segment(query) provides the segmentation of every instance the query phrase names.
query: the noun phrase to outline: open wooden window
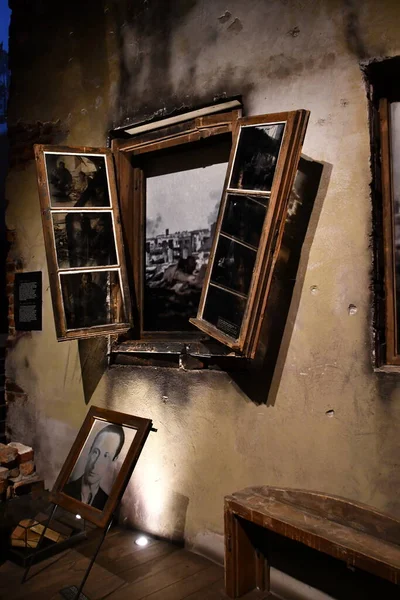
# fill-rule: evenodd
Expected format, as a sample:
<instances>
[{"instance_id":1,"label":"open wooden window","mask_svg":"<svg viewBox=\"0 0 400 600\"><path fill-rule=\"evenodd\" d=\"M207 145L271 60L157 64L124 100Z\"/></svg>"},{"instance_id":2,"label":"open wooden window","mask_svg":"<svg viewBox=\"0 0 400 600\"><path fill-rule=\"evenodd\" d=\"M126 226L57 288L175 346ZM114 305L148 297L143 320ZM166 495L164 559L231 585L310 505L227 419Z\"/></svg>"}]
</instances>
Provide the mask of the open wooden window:
<instances>
[{"instance_id":1,"label":"open wooden window","mask_svg":"<svg viewBox=\"0 0 400 600\"><path fill-rule=\"evenodd\" d=\"M307 110L239 119L235 125L234 140L218 220L197 318L191 322L214 338L249 357L254 356L259 337L263 315L273 268L279 248L284 225L288 199L297 167L308 118Z\"/></svg>"},{"instance_id":2,"label":"open wooden window","mask_svg":"<svg viewBox=\"0 0 400 600\"><path fill-rule=\"evenodd\" d=\"M303 110L242 119L240 108L189 119L183 122L146 131L133 127L129 139L114 138L111 149L115 162L125 244L125 254L132 294L129 298L119 219L114 199L111 153L104 150L40 147L36 149L39 166L39 185L53 301L59 340L128 330L134 350L154 349L160 340L179 344L213 338L220 344L247 357L253 357L256 349L271 278L283 231L288 200L296 171L309 113ZM181 230L176 237L172 228L178 227L179 215L171 218L172 224L149 239L148 213L152 177L189 170L186 187L196 191L196 200L188 193L189 208L193 211L210 191L195 178L193 168L203 170L212 165L219 165L219 172L212 176L218 181L220 204L207 228L196 225L194 230ZM56 206L51 200L61 159L49 166L50 153L60 156L104 156L108 176L110 204L101 207L75 200ZM71 213L82 217L69 217L81 230L83 215L93 230L91 212L112 213L115 241L115 255L109 250L101 265L74 265L60 261L56 224L63 230L69 252L73 254L74 234L69 234L66 217ZM68 293L63 289L63 278L88 272L107 272L107 300L116 310L106 311L109 319L105 324L86 322L84 327L72 328L65 309L67 298L72 302L78 287L69 286ZM149 303L149 289L167 290L165 304L171 301L169 285L174 277L174 293L184 305L190 287L197 289L197 302L190 296L190 315L185 305L186 322L178 330L169 314L160 325ZM79 166L75 166L72 195L76 187L79 199L88 187L93 188L91 173L82 183L83 193L79 189ZM118 302L113 300L111 276L119 278ZM178 182L162 189L164 195L177 193ZM146 284L151 276L154 288ZM53 183L48 177L54 171ZM152 256L157 258L149 265Z\"/></svg>"},{"instance_id":3,"label":"open wooden window","mask_svg":"<svg viewBox=\"0 0 400 600\"><path fill-rule=\"evenodd\" d=\"M131 327L131 304L124 255L112 153L108 149L76 148L35 145L35 155L37 163L39 193L42 212L42 219L57 337L59 341L124 331Z\"/></svg>"}]
</instances>

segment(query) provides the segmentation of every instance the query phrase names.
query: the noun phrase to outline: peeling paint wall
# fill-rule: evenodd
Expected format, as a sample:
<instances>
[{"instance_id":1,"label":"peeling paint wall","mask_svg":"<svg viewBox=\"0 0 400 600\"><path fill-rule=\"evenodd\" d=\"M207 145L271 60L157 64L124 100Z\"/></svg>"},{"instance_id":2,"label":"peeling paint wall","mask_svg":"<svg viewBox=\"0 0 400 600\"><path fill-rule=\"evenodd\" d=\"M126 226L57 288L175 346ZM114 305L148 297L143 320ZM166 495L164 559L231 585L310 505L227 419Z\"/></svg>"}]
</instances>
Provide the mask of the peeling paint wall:
<instances>
[{"instance_id":1,"label":"peeling paint wall","mask_svg":"<svg viewBox=\"0 0 400 600\"><path fill-rule=\"evenodd\" d=\"M400 517L400 435L400 376L373 372L371 356L371 219L368 115L366 95L359 60L400 54L398 1L330 0L269 1L139 0L68 2L57 8L48 0L12 3L10 58L12 74L9 116L11 123L59 122L54 141L70 145L104 146L108 130L127 121L211 101L218 96L243 94L247 115L305 108L312 112L303 154L326 165L330 177L312 215L303 250L287 324L268 404L253 403L226 372L184 372L172 369L144 367L112 367L102 376L92 397L93 404L152 418L158 431L149 437L124 500L123 516L143 529L210 548L210 535L215 534L217 554L223 529L223 495L250 485L268 484L314 489L362 501ZM51 487L87 410L77 342L56 343L41 224L34 163L29 160L14 166L8 178L7 226L17 231L12 253L29 270L44 270L43 331L21 337L7 355L7 376L25 391L27 397L9 404L8 424L11 437L35 445L38 467Z\"/></svg>"}]
</instances>

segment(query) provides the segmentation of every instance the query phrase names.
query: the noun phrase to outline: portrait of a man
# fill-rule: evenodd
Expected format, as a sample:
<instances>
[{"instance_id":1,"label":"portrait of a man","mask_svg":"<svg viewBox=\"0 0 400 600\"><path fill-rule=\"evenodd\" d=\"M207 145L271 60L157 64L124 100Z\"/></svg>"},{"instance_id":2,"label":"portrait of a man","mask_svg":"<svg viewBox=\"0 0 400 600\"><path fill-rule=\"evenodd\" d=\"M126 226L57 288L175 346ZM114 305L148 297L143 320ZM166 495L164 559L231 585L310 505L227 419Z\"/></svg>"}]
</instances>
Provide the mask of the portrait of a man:
<instances>
[{"instance_id":1,"label":"portrait of a man","mask_svg":"<svg viewBox=\"0 0 400 600\"><path fill-rule=\"evenodd\" d=\"M108 493L103 488L101 484L110 479L110 474L113 470L113 464L118 457L125 443L125 434L122 426L113 424L109 424L98 431L90 445L89 451L86 458L83 474L77 478L79 471L78 462L73 470L69 479L63 489L63 493L89 505L99 510L103 510L108 498Z\"/></svg>"}]
</instances>

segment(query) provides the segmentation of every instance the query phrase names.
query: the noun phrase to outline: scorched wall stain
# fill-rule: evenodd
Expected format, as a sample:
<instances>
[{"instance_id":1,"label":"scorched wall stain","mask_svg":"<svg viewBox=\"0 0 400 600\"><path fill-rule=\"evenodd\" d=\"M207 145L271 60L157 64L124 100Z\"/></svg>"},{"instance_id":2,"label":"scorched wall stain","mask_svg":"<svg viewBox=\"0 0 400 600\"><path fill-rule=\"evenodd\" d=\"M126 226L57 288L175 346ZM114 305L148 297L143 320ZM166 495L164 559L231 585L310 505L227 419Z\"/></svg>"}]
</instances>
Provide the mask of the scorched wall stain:
<instances>
[{"instance_id":1,"label":"scorched wall stain","mask_svg":"<svg viewBox=\"0 0 400 600\"><path fill-rule=\"evenodd\" d=\"M99 381L90 403L152 418L158 432L150 435L131 483L138 504L125 503L124 510L130 521L164 535L180 535L190 544L207 532L222 533L223 495L249 485L278 485L314 489L363 501L399 516L400 452L399 442L400 404L398 378L386 387L372 369L370 336L371 318L370 276L372 264L369 147L367 103L359 59L377 51L392 55L400 54L397 1L381 1L378 16L373 0L364 1L362 8L335 0L295 2L187 1L96 1L63 3L56 15L53 1L13 2L10 49L11 76L10 121L60 121L66 132L64 144L104 146L109 127L156 113L162 115L178 107L213 101L214 97L242 93L249 115L304 108L312 111L304 148L304 156L329 166L331 177L312 227L307 232L294 291L297 301L288 318L292 331L286 353L282 355L273 406L255 405L226 372L183 372L179 370L145 367L108 368ZM87 411L77 342L56 343L40 219L34 164L29 162L22 170L12 169L8 179L8 227L16 230L18 253L26 269L44 271L43 330L21 339L7 358L7 368L29 399L29 411L16 404L11 415L14 435L34 427L39 469L51 486ZM351 303L358 307L355 316L347 312ZM299 35L290 34L297 26Z\"/></svg>"}]
</instances>

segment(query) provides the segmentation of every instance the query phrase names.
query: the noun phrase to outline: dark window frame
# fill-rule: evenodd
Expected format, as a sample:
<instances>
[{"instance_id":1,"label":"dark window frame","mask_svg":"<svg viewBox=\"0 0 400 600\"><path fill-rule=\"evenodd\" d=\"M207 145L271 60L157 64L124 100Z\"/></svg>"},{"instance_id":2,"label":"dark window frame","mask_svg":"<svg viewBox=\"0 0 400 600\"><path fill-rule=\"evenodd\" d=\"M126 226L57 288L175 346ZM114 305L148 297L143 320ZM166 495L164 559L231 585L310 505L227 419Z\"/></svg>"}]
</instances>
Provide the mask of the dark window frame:
<instances>
[{"instance_id":1,"label":"dark window frame","mask_svg":"<svg viewBox=\"0 0 400 600\"><path fill-rule=\"evenodd\" d=\"M394 225L390 130L390 103L400 101L400 85L397 75L400 68L400 56L382 60L375 60L362 65L366 83L369 106L369 117L371 160L371 182L373 261L372 276L373 298L373 336L374 350L372 359L375 370L393 373L400 372L400 354L397 349L396 283L394 269Z\"/></svg>"}]
</instances>

